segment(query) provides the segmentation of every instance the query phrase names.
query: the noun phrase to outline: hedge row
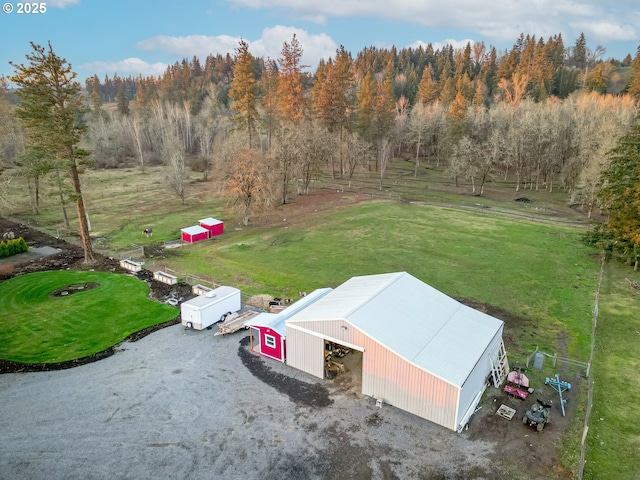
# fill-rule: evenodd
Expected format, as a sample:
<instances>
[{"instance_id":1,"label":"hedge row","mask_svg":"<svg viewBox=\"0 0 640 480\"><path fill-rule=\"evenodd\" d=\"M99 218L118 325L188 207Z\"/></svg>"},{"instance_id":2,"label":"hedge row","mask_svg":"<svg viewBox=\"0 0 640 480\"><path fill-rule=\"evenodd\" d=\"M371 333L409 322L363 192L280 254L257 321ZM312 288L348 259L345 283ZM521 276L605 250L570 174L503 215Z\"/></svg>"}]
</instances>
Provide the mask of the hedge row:
<instances>
[{"instance_id":1,"label":"hedge row","mask_svg":"<svg viewBox=\"0 0 640 480\"><path fill-rule=\"evenodd\" d=\"M0 258L4 258L21 253L28 251L28 246L25 240L21 237L17 239L8 240L7 242L3 241L0 242Z\"/></svg>"}]
</instances>

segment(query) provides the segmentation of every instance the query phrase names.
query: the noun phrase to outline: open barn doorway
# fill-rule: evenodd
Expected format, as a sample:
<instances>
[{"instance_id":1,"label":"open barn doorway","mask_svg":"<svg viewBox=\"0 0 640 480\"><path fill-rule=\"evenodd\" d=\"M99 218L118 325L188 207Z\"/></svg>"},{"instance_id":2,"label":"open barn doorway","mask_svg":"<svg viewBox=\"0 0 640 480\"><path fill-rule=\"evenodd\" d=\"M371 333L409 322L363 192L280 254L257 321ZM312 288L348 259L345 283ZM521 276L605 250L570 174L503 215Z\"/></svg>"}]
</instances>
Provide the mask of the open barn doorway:
<instances>
[{"instance_id":1,"label":"open barn doorway","mask_svg":"<svg viewBox=\"0 0 640 480\"><path fill-rule=\"evenodd\" d=\"M325 341L325 378L332 380L337 384L347 390L354 390L360 394L362 387L362 352L330 341Z\"/></svg>"}]
</instances>

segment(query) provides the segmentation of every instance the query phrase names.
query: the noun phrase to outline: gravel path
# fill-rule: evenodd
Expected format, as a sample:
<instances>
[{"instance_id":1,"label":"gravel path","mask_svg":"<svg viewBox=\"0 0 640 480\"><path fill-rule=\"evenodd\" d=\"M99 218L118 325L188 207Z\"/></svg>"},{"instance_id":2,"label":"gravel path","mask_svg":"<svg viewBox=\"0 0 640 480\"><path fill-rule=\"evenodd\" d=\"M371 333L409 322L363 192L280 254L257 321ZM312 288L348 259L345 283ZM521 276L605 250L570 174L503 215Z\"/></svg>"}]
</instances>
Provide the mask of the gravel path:
<instances>
[{"instance_id":1,"label":"gravel path","mask_svg":"<svg viewBox=\"0 0 640 480\"><path fill-rule=\"evenodd\" d=\"M320 381L276 362L263 361L274 373L270 381L251 372L242 343L246 331L218 338L212 331L186 331L178 324L154 333L134 343L122 344L115 355L91 364L60 371L0 375L0 452L0 477L10 479L211 479L261 479L265 477L292 479L358 478L365 479L454 478L495 478L490 469L491 444L454 433L392 407L377 408L371 399L330 381ZM277 384L286 376L304 385L319 383L308 392L329 394L330 401L319 407L286 394Z\"/></svg>"}]
</instances>

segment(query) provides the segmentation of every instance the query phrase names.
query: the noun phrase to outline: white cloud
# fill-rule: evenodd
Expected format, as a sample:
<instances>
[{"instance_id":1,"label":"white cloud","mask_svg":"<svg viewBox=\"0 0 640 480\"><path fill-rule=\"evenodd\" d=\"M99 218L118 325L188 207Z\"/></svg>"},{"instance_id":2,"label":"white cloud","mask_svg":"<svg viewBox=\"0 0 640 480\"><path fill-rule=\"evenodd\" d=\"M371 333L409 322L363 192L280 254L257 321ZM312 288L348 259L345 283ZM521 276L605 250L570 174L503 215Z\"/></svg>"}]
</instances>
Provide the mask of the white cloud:
<instances>
[{"instance_id":1,"label":"white cloud","mask_svg":"<svg viewBox=\"0 0 640 480\"><path fill-rule=\"evenodd\" d=\"M338 45L326 34L310 34L304 30L293 27L275 26L275 27L264 29L260 38L256 40L245 39L249 44L249 49L253 56L276 59L281 56L282 47L284 42L290 42L295 33L303 49L303 64L308 65L315 68L321 58L327 58L334 55ZM179 59L196 56L203 60L210 54L234 54L241 38L224 35L214 36L190 35L181 37L165 36L157 36L142 41L137 44L138 49L150 51L160 51L165 52Z\"/></svg>"},{"instance_id":2,"label":"white cloud","mask_svg":"<svg viewBox=\"0 0 640 480\"><path fill-rule=\"evenodd\" d=\"M97 74L98 76L118 74L120 76L136 76L140 74L144 76L162 76L168 65L160 62L150 64L138 58L127 58L127 59L115 62L93 62L82 64L78 68L92 75Z\"/></svg>"},{"instance_id":3,"label":"white cloud","mask_svg":"<svg viewBox=\"0 0 640 480\"><path fill-rule=\"evenodd\" d=\"M80 0L48 0L46 3L48 7L60 8L64 8L69 5L76 4L80 2Z\"/></svg>"},{"instance_id":4,"label":"white cloud","mask_svg":"<svg viewBox=\"0 0 640 480\"><path fill-rule=\"evenodd\" d=\"M281 57L282 48L284 42L291 43L294 33L303 50L302 63L314 69L321 58L327 59L335 55L338 45L327 34L309 34L307 31L293 27L279 26L280 25L263 30L261 38L253 42L250 42L250 50L252 54L256 56L268 57L275 59Z\"/></svg>"},{"instance_id":5,"label":"white cloud","mask_svg":"<svg viewBox=\"0 0 640 480\"><path fill-rule=\"evenodd\" d=\"M239 38L223 35L215 36L193 35L177 37L164 36L155 36L137 43L136 47L141 50L154 51L162 51L172 55L178 60L191 57L195 55L202 59L206 58L210 54L222 53L220 54L233 53L234 49L238 46Z\"/></svg>"},{"instance_id":6,"label":"white cloud","mask_svg":"<svg viewBox=\"0 0 640 480\"><path fill-rule=\"evenodd\" d=\"M635 40L640 36L640 16L637 12L637 0L580 0L526 0L522 1L510 0L451 0L444 2L417 0L367 0L324 0L317 2L305 0L226 0L237 6L258 9L283 8L288 9L293 17L324 24L331 17L371 17L441 29L458 29L476 32L488 41L513 40L522 33L545 37L559 33L575 39L581 31L589 32L600 41Z\"/></svg>"}]
</instances>

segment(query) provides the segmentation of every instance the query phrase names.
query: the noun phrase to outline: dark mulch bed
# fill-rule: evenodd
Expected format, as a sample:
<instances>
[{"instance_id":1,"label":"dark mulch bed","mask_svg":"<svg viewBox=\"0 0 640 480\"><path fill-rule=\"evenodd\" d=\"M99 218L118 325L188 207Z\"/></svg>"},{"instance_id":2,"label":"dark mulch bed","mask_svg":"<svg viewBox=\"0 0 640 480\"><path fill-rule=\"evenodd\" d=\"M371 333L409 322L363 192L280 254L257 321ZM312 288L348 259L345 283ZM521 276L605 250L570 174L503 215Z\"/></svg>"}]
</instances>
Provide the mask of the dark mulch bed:
<instances>
[{"instance_id":1,"label":"dark mulch bed","mask_svg":"<svg viewBox=\"0 0 640 480\"><path fill-rule=\"evenodd\" d=\"M238 354L242 362L254 376L284 394L288 395L292 402L302 405L312 407L327 407L335 402L329 398L329 393L327 389L318 383L313 384L307 383L280 373L275 372L268 367L264 362L262 358L250 352L248 347L249 343L249 336L245 336L240 342Z\"/></svg>"}]
</instances>

